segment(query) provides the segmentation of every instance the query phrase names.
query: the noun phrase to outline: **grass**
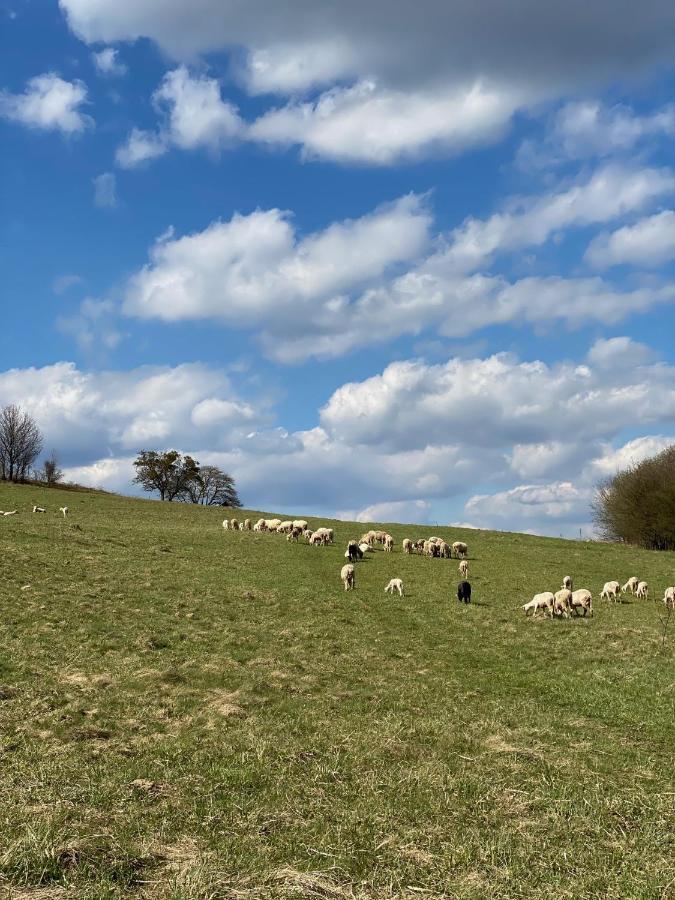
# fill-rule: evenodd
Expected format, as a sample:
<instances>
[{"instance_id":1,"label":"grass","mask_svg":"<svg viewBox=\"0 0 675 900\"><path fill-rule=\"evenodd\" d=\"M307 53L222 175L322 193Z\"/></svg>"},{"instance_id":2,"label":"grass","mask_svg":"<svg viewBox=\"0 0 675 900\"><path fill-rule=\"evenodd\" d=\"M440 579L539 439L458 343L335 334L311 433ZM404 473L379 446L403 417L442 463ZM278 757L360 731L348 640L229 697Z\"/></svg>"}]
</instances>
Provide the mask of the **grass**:
<instances>
[{"instance_id":1,"label":"grass","mask_svg":"<svg viewBox=\"0 0 675 900\"><path fill-rule=\"evenodd\" d=\"M368 527L335 521L335 547L289 546L282 536L222 531L223 510L0 484L0 509L20 509L19 515L0 520L0 764L0 896L24 900L143 898L158 900L305 898L666 898L675 896L673 751L675 746L673 639L662 643L656 603L631 600L613 606L597 600L603 581L637 575L656 592L675 581L675 556L610 545L438 527L432 531L468 542L474 601L468 608L456 603L457 562L402 555L401 539L430 533L420 526L387 526L397 541L394 555L377 551L357 566L357 590L345 594L338 577L347 540ZM595 594L594 619L525 620L519 605L538 591L557 587L566 573ZM384 586L392 575L404 579L406 597L384 595ZM46 516L29 512L34 502L48 507ZM64 504L72 511L65 521L55 511Z\"/></svg>"}]
</instances>

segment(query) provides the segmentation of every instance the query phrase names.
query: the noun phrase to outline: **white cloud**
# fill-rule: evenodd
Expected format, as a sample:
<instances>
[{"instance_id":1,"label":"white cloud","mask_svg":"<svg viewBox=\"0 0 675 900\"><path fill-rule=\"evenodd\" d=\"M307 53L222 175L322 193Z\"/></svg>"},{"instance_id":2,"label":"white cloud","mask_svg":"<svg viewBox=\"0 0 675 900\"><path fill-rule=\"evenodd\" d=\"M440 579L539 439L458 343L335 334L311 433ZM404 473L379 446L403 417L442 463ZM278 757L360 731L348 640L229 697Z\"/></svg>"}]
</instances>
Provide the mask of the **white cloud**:
<instances>
[{"instance_id":1,"label":"white cloud","mask_svg":"<svg viewBox=\"0 0 675 900\"><path fill-rule=\"evenodd\" d=\"M123 63L119 61L117 49L107 47L100 51L92 53L92 59L96 69L99 74L110 77L120 77L127 73L127 66Z\"/></svg>"},{"instance_id":2,"label":"white cloud","mask_svg":"<svg viewBox=\"0 0 675 900\"><path fill-rule=\"evenodd\" d=\"M637 20L628 7L617 10L614 0L599 0L590 6L577 0L562 6L528 0L515 7L496 0L475 4L429 0L422 9L413 0L327 3L304 0L284 5L275 0L251 0L245 4L211 0L201 0L194 15L186 15L184 0L138 0L133 4L121 4L116 0L59 0L72 29L87 42L114 42L149 37L173 58L186 61L215 50L230 51L242 84L251 94L273 93L291 96L329 88L320 98L272 111L253 127L263 140L302 144L308 154L346 161L389 162L425 153L450 152L500 137L516 109L528 109L540 101L589 90L647 72L671 58L675 45L675 13L667 0L649 0L649 11ZM621 133L618 113L613 112L613 132Z\"/></svg>"},{"instance_id":3,"label":"white cloud","mask_svg":"<svg viewBox=\"0 0 675 900\"><path fill-rule=\"evenodd\" d=\"M383 274L391 265L415 258L427 242L430 216L421 198L410 195L356 220L348 220L299 240L287 215L278 210L256 211L246 216L237 214L228 222L216 222L198 234L158 242L151 252L151 263L131 279L125 302L126 313L146 318L157 317L169 321L215 317L231 325L248 326L264 321L282 331L294 332L323 299L335 313L346 304L339 294Z\"/></svg>"},{"instance_id":4,"label":"white cloud","mask_svg":"<svg viewBox=\"0 0 675 900\"><path fill-rule=\"evenodd\" d=\"M626 264L642 267L656 267L675 259L675 211L666 210L652 216L644 218L634 224L623 227L611 233L602 233L592 240L585 254L585 260L598 269L603 269L613 266Z\"/></svg>"},{"instance_id":5,"label":"white cloud","mask_svg":"<svg viewBox=\"0 0 675 900\"><path fill-rule=\"evenodd\" d=\"M584 522L586 537L590 530L588 525L589 507L594 492L588 487L579 487L570 482L554 482L542 485L519 485L511 489L490 494L475 495L466 502L465 511L481 528L495 528L511 531L530 531L557 535L564 531L568 534L576 532L580 522Z\"/></svg>"},{"instance_id":6,"label":"white cloud","mask_svg":"<svg viewBox=\"0 0 675 900\"><path fill-rule=\"evenodd\" d=\"M307 155L347 162L360 162L389 165L399 160L437 152L456 152L469 146L494 141L503 134L519 101L516 94L487 88L479 83L456 88L409 92L380 88L372 81L362 81L350 88L333 88L311 103L294 104L267 112L250 126L247 133L249 139L280 145L300 144Z\"/></svg>"},{"instance_id":7,"label":"white cloud","mask_svg":"<svg viewBox=\"0 0 675 900\"><path fill-rule=\"evenodd\" d=\"M611 368L625 366L627 362L632 366L638 366L653 361L655 354L647 345L637 342L628 337L622 336L608 339L598 339L590 349L588 353L588 361L593 365L599 368Z\"/></svg>"},{"instance_id":8,"label":"white cloud","mask_svg":"<svg viewBox=\"0 0 675 900\"><path fill-rule=\"evenodd\" d=\"M638 116L628 107L619 104L608 109L596 100L567 103L555 116L552 143L570 159L594 155L601 156L632 149L637 142L646 137L661 135L672 137L675 133L675 107L668 106L650 115Z\"/></svg>"},{"instance_id":9,"label":"white cloud","mask_svg":"<svg viewBox=\"0 0 675 900\"><path fill-rule=\"evenodd\" d=\"M166 74L161 84L153 95L153 102L156 108L164 117L157 134L134 128L123 145L118 148L116 156L118 164L126 169L162 155L172 146L185 150L204 147L214 152L232 144L243 133L244 125L235 106L221 98L220 86L217 80L204 76L192 75L184 65Z\"/></svg>"},{"instance_id":10,"label":"white cloud","mask_svg":"<svg viewBox=\"0 0 675 900\"><path fill-rule=\"evenodd\" d=\"M74 274L66 274L55 278L52 285L54 293L58 295L62 295L72 288L83 283L83 280L81 276Z\"/></svg>"},{"instance_id":11,"label":"white cloud","mask_svg":"<svg viewBox=\"0 0 675 900\"><path fill-rule=\"evenodd\" d=\"M118 326L118 310L111 300L99 300L88 297L81 302L78 313L71 315L62 315L57 318L56 325L61 332L74 338L81 352L98 361L109 352L115 350L125 336Z\"/></svg>"},{"instance_id":12,"label":"white cloud","mask_svg":"<svg viewBox=\"0 0 675 900\"><path fill-rule=\"evenodd\" d=\"M113 173L107 172L92 178L94 189L94 202L97 207L106 209L117 207L116 177Z\"/></svg>"},{"instance_id":13,"label":"white cloud","mask_svg":"<svg viewBox=\"0 0 675 900\"><path fill-rule=\"evenodd\" d=\"M168 150L168 146L164 137L137 128L133 128L124 144L119 147L116 152L116 161L119 166L126 169L133 168L165 154Z\"/></svg>"},{"instance_id":14,"label":"white cloud","mask_svg":"<svg viewBox=\"0 0 675 900\"><path fill-rule=\"evenodd\" d=\"M364 508L351 514L339 517L362 523L381 522L396 522L416 524L425 524L430 523L431 505L428 501L420 500L411 500L409 501L394 501L378 503Z\"/></svg>"},{"instance_id":15,"label":"white cloud","mask_svg":"<svg viewBox=\"0 0 675 900\"><path fill-rule=\"evenodd\" d=\"M81 112L80 107L86 103L87 89L82 81L69 82L62 79L56 73L50 72L31 78L27 83L26 90L21 94L13 94L6 91L0 92L0 116L34 129L59 131L67 135L78 135L94 122L90 117Z\"/></svg>"}]
</instances>

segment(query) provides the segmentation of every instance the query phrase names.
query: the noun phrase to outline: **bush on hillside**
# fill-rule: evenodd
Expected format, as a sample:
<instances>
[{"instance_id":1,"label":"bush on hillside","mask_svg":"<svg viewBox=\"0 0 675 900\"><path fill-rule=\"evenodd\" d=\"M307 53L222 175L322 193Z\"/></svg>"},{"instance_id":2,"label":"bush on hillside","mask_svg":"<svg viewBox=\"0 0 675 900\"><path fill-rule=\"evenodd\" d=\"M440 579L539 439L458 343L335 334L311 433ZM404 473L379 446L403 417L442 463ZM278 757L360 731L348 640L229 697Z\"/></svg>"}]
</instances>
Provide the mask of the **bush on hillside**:
<instances>
[{"instance_id":1,"label":"bush on hillside","mask_svg":"<svg viewBox=\"0 0 675 900\"><path fill-rule=\"evenodd\" d=\"M593 506L594 520L602 537L608 540L630 543L647 549L666 550L675 550L675 444L655 456L630 466L599 486Z\"/></svg>"}]
</instances>

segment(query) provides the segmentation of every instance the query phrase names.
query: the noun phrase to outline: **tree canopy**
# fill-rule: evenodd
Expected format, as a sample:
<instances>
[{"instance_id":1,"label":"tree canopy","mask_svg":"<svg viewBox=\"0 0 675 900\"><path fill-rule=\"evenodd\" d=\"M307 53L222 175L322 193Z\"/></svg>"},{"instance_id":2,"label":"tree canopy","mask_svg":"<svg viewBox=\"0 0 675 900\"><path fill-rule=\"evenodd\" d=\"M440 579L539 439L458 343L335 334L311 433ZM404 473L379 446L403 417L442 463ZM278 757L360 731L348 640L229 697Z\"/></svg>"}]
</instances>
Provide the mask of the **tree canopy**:
<instances>
[{"instance_id":1,"label":"tree canopy","mask_svg":"<svg viewBox=\"0 0 675 900\"><path fill-rule=\"evenodd\" d=\"M675 549L675 443L655 456L630 466L599 486L593 506L594 519L600 533L605 539L630 543L647 549L666 550Z\"/></svg>"},{"instance_id":2,"label":"tree canopy","mask_svg":"<svg viewBox=\"0 0 675 900\"><path fill-rule=\"evenodd\" d=\"M0 412L0 476L1 480L20 481L25 481L29 476L31 468L42 450L43 440L41 432L33 418L19 407L13 404L4 407Z\"/></svg>"},{"instance_id":3,"label":"tree canopy","mask_svg":"<svg viewBox=\"0 0 675 900\"><path fill-rule=\"evenodd\" d=\"M216 505L234 507L241 507L233 478L215 466L202 466L189 455L182 455L176 450L159 451L153 450L141 450L134 463L136 475L133 481L149 492L155 491L159 492L161 500L173 501L174 499L206 505Z\"/></svg>"}]
</instances>

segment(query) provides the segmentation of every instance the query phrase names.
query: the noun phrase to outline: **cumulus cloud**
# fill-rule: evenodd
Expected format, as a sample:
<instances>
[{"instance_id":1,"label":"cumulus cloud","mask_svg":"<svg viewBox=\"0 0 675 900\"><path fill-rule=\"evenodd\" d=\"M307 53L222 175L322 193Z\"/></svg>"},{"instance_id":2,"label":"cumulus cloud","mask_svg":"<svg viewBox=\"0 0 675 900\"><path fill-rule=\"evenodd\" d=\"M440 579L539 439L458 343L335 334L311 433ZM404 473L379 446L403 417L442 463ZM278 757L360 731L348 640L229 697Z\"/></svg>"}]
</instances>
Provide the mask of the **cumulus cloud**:
<instances>
[{"instance_id":1,"label":"cumulus cloud","mask_svg":"<svg viewBox=\"0 0 675 900\"><path fill-rule=\"evenodd\" d=\"M426 244L431 217L422 199L410 194L359 219L343 221L299 240L288 215L277 209L233 216L229 222L213 222L203 233L161 241L151 250L151 262L131 279L125 301L125 310L129 315L173 321L214 317L229 324L248 326L261 322L274 323L278 331L294 331L323 298L334 310L346 305L340 294L381 275L395 264L415 258Z\"/></svg>"},{"instance_id":2,"label":"cumulus cloud","mask_svg":"<svg viewBox=\"0 0 675 900\"><path fill-rule=\"evenodd\" d=\"M82 81L69 82L52 72L30 78L23 94L15 94L5 91L0 91L0 116L38 130L59 131L66 135L77 135L93 124L93 120L79 109L87 102L87 89Z\"/></svg>"},{"instance_id":3,"label":"cumulus cloud","mask_svg":"<svg viewBox=\"0 0 675 900\"><path fill-rule=\"evenodd\" d=\"M455 152L467 146L499 138L516 110L574 91L589 91L618 79L646 72L673 56L675 13L666 0L651 0L637 22L628 7L618 10L613 0L602 0L590 6L577 0L562 7L528 0L515 6L494 0L480 4L449 4L443 0L428 1L422 10L413 0L328 3L301 0L290 5L270 0L252 0L246 4L201 0L194 15L186 16L182 0L140 0L132 5L107 0L59 0L73 31L87 42L112 42L149 37L173 58L185 61L218 49L232 52L242 85L252 94L271 93L291 96L323 89L321 96L267 112L253 127L257 138L274 143L300 143L309 155L381 164L429 152ZM611 124L618 137L626 127L615 110ZM569 112L569 129L584 116ZM586 125L586 132L608 124L602 120ZM577 132L576 141L589 139Z\"/></svg>"},{"instance_id":4,"label":"cumulus cloud","mask_svg":"<svg viewBox=\"0 0 675 900\"><path fill-rule=\"evenodd\" d=\"M658 266L675 259L675 211L665 210L659 213L642 219L634 224L625 226L610 233L605 232L598 235L592 240L585 254L585 260L597 269L602 269L625 264L649 268Z\"/></svg>"},{"instance_id":5,"label":"cumulus cloud","mask_svg":"<svg viewBox=\"0 0 675 900\"><path fill-rule=\"evenodd\" d=\"M457 88L405 92L380 87L373 81L362 81L351 87L332 89L322 94L316 101L290 105L269 111L254 122L247 131L248 138L270 144L301 145L306 155L346 162L362 162L374 164L391 164L399 160L430 153L455 152L476 144L492 142L503 134L520 99L516 93L487 88L479 82Z\"/></svg>"},{"instance_id":6,"label":"cumulus cloud","mask_svg":"<svg viewBox=\"0 0 675 900\"><path fill-rule=\"evenodd\" d=\"M420 500L412 500L410 501L394 501L375 504L356 511L342 514L337 517L362 523L383 522L396 522L416 524L425 524L430 522L431 505L428 501Z\"/></svg>"},{"instance_id":7,"label":"cumulus cloud","mask_svg":"<svg viewBox=\"0 0 675 900\"><path fill-rule=\"evenodd\" d=\"M94 203L97 207L105 209L115 208L117 206L116 179L114 173L106 172L92 179L94 187Z\"/></svg>"},{"instance_id":8,"label":"cumulus cloud","mask_svg":"<svg viewBox=\"0 0 675 900\"><path fill-rule=\"evenodd\" d=\"M119 60L118 51L113 48L107 47L100 51L92 53L92 60L96 69L99 74L109 77L120 77L127 73L127 66Z\"/></svg>"},{"instance_id":9,"label":"cumulus cloud","mask_svg":"<svg viewBox=\"0 0 675 900\"><path fill-rule=\"evenodd\" d=\"M216 79L198 75L192 75L184 65L166 74L161 84L153 95L153 103L164 119L157 133L133 129L124 144L118 148L116 156L118 164L125 168L131 168L166 153L171 146L186 150L204 147L213 152L231 144L242 132L244 125L235 106L221 98L220 85Z\"/></svg>"},{"instance_id":10,"label":"cumulus cloud","mask_svg":"<svg viewBox=\"0 0 675 900\"><path fill-rule=\"evenodd\" d=\"M555 116L552 140L569 159L595 155L602 156L631 149L643 138L660 135L672 137L675 133L675 107L668 106L652 114L639 116L629 107L622 105L607 107L597 101L580 101L566 104Z\"/></svg>"},{"instance_id":11,"label":"cumulus cloud","mask_svg":"<svg viewBox=\"0 0 675 900\"><path fill-rule=\"evenodd\" d=\"M641 208L675 189L675 176L668 170L605 166L583 182L540 198L521 198L486 220L469 219L448 234L432 237L429 204L412 194L358 219L334 224L299 241L287 214L275 209L234 216L227 222L214 222L202 232L178 238L169 233L150 250L150 262L129 280L124 306L127 315L171 321L212 318L234 327L257 329L265 354L278 361L294 364L312 357L332 358L357 348L407 335L415 335L432 326L448 337L463 337L490 325L563 323L572 328L591 321L612 325L627 316L675 300L675 287L666 283L620 290L600 278L531 277L512 282L501 276L471 272L490 263L496 255L543 243L564 230L613 219Z\"/></svg>"}]
</instances>

